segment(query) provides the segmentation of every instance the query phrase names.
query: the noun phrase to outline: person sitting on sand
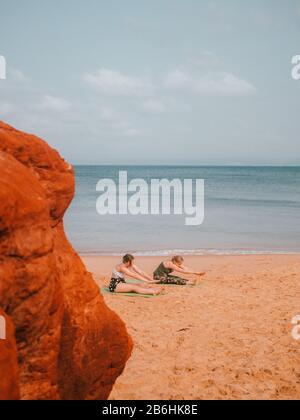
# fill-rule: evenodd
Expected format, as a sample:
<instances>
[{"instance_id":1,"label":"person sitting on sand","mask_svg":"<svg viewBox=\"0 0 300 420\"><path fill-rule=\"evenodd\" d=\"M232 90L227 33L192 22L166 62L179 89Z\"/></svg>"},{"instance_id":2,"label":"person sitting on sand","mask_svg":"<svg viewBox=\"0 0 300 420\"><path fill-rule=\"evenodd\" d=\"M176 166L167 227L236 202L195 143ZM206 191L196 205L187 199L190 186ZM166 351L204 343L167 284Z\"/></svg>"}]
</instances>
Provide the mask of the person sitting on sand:
<instances>
[{"instance_id":1,"label":"person sitting on sand","mask_svg":"<svg viewBox=\"0 0 300 420\"><path fill-rule=\"evenodd\" d=\"M138 268L134 263L134 256L128 254L123 257L123 262L115 267L112 273L112 276L109 287L109 291L112 293L133 293L151 295L157 295L163 292L163 287L158 287L150 286L148 285L158 283L155 281L149 275ZM134 279L139 280L148 284L147 286L138 284L130 284L126 283L125 276Z\"/></svg>"},{"instance_id":2,"label":"person sitting on sand","mask_svg":"<svg viewBox=\"0 0 300 420\"><path fill-rule=\"evenodd\" d=\"M195 285L195 280L187 280L177 276L171 275L174 271L184 274L192 274L200 276L203 276L207 273L201 272L196 272L188 268L183 265L184 261L184 258L180 256L175 256L171 260L162 262L159 266L154 273L154 279L158 281L161 284L187 285Z\"/></svg>"}]
</instances>

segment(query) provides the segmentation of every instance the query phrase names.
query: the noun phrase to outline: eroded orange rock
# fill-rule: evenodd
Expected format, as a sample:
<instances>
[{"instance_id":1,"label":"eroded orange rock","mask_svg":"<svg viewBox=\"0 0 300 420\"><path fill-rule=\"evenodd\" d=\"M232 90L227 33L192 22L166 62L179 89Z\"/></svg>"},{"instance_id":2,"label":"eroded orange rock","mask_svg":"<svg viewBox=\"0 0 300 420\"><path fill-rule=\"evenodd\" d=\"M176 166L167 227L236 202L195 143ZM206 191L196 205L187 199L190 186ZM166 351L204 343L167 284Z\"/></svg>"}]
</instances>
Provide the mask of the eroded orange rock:
<instances>
[{"instance_id":1,"label":"eroded orange rock","mask_svg":"<svg viewBox=\"0 0 300 420\"><path fill-rule=\"evenodd\" d=\"M132 350L132 343L124 324L117 315L106 306L95 282L66 238L63 227L63 216L74 195L74 176L72 167L60 158L59 154L38 138L18 131L0 121L0 307L12 318L15 328L20 378L20 392L23 399L107 399L117 377L121 374ZM1 389L2 374L0 380Z\"/></svg>"}]
</instances>

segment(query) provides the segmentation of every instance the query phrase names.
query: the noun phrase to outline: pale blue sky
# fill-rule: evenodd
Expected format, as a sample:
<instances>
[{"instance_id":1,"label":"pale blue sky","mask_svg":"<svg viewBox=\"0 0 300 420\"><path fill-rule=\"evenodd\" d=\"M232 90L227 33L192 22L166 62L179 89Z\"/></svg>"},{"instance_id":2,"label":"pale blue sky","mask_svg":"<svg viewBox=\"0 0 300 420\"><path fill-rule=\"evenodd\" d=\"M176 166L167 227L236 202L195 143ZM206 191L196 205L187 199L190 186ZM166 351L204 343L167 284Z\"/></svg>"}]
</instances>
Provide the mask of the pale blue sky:
<instances>
[{"instance_id":1,"label":"pale blue sky","mask_svg":"<svg viewBox=\"0 0 300 420\"><path fill-rule=\"evenodd\" d=\"M300 54L300 0L256 0L249 2L238 0L154 0L150 1L132 0L51 0L13 0L9 2L0 0L0 54L6 57L8 67L7 80L0 80L0 118L22 129L40 135L56 148L72 163L111 164L300 164L299 120L300 110L300 82L291 78L291 60L293 55Z\"/></svg>"}]
</instances>

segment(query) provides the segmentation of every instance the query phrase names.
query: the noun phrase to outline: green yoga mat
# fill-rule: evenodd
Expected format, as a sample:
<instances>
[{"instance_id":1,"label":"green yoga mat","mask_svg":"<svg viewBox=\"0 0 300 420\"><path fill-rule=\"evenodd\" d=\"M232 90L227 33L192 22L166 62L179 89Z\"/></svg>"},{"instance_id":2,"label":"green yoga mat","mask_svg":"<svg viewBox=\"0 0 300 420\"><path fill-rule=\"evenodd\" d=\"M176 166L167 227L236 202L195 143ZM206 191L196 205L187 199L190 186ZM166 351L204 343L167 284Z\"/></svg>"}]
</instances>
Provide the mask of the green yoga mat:
<instances>
[{"instance_id":1,"label":"green yoga mat","mask_svg":"<svg viewBox=\"0 0 300 420\"><path fill-rule=\"evenodd\" d=\"M185 285L167 284L153 284L153 286L158 285L158 286L179 287L177 288L184 287L190 288L201 287L202 285L203 284L189 285ZM131 284L139 284L143 285L143 282L136 280L132 279L134 280L126 280L126 283Z\"/></svg>"},{"instance_id":2,"label":"green yoga mat","mask_svg":"<svg viewBox=\"0 0 300 420\"><path fill-rule=\"evenodd\" d=\"M160 295L148 295L144 294L130 293L114 293L110 292L108 288L106 287L101 287L101 290L103 294L108 294L118 296L136 297L149 298L151 298L159 296Z\"/></svg>"}]
</instances>

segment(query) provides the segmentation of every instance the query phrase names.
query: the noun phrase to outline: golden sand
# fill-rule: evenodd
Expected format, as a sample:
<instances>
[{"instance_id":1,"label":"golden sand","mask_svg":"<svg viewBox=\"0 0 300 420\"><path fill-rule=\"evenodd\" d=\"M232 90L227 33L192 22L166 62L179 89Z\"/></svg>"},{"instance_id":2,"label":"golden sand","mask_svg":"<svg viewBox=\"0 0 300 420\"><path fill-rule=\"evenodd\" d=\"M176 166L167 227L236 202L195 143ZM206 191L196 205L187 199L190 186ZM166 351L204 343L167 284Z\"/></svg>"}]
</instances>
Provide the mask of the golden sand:
<instances>
[{"instance_id":1,"label":"golden sand","mask_svg":"<svg viewBox=\"0 0 300 420\"><path fill-rule=\"evenodd\" d=\"M207 275L194 287L167 286L167 294L149 299L105 294L106 303L121 316L134 340L135 344L133 355L111 394L112 399L300 399L300 342L292 337L292 318L300 314L300 255L257 256L195 256L186 258L186 264L198 270L207 270ZM108 283L112 267L120 259L113 257L84 257L85 263L101 286ZM155 257L140 257L136 263L151 273L162 259Z\"/></svg>"}]
</instances>

